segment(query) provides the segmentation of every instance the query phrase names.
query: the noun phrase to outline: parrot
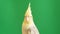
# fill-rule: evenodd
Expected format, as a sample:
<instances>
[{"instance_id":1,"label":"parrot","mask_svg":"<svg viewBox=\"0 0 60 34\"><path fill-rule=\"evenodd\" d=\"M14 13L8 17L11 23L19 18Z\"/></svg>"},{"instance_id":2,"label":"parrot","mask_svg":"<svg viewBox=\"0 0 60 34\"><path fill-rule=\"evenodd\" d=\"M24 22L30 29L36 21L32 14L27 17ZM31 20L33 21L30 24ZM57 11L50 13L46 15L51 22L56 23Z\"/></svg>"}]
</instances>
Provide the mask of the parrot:
<instances>
[{"instance_id":1,"label":"parrot","mask_svg":"<svg viewBox=\"0 0 60 34\"><path fill-rule=\"evenodd\" d=\"M33 17L31 13L30 2L27 9L27 10L24 17L24 20L22 24L22 34L40 34L35 24L34 25Z\"/></svg>"}]
</instances>

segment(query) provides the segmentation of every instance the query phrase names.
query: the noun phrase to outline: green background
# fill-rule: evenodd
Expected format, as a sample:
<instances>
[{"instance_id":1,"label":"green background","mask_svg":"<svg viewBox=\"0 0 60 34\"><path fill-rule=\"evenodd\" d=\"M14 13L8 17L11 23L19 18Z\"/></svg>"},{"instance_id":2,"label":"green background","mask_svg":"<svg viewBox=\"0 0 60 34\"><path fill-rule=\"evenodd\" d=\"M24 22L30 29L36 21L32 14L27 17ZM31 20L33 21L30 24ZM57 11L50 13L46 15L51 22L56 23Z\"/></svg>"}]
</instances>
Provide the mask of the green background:
<instances>
[{"instance_id":1,"label":"green background","mask_svg":"<svg viewBox=\"0 0 60 34\"><path fill-rule=\"evenodd\" d=\"M36 25L39 30L40 33L43 34L60 34L60 1L58 0L0 0L0 34L22 34L22 29L21 31L22 27L21 29L22 25L22 23L24 19L24 15L28 7L29 1L31 3L31 7L32 13L34 20L34 21Z\"/></svg>"}]
</instances>

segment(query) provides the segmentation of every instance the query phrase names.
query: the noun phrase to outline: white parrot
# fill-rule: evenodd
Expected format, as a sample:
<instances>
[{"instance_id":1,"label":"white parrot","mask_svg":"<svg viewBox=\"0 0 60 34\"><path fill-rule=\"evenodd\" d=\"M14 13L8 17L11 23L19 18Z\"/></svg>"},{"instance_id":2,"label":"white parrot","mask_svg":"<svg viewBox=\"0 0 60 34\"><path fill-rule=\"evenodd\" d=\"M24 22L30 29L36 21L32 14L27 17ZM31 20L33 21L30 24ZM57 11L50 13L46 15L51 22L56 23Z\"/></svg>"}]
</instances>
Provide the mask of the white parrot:
<instances>
[{"instance_id":1,"label":"white parrot","mask_svg":"<svg viewBox=\"0 0 60 34\"><path fill-rule=\"evenodd\" d=\"M30 2L28 8L29 9L27 9L24 20L22 26L22 34L40 34L38 30L33 21L33 18L31 13Z\"/></svg>"}]
</instances>

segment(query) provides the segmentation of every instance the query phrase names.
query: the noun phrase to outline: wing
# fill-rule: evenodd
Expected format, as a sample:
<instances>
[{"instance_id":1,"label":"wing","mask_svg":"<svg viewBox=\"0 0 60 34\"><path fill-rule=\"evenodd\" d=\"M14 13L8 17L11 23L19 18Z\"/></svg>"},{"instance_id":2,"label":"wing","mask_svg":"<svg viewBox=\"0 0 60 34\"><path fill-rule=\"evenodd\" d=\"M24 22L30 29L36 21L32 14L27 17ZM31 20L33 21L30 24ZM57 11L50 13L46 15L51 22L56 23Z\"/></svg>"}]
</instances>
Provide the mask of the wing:
<instances>
[{"instance_id":1,"label":"wing","mask_svg":"<svg viewBox=\"0 0 60 34\"><path fill-rule=\"evenodd\" d=\"M36 26L32 26L30 27L31 33L32 34L39 34L39 32Z\"/></svg>"}]
</instances>

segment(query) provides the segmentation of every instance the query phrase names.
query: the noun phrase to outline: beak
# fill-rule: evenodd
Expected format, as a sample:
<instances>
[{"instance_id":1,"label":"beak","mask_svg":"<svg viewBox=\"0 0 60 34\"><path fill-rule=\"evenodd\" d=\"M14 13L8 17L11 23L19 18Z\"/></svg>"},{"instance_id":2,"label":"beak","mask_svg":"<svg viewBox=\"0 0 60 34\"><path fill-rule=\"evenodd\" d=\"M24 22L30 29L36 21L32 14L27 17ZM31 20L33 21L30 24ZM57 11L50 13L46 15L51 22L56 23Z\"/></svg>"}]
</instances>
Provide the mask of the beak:
<instances>
[{"instance_id":1,"label":"beak","mask_svg":"<svg viewBox=\"0 0 60 34\"><path fill-rule=\"evenodd\" d=\"M26 17L26 20L29 21L29 17Z\"/></svg>"}]
</instances>

